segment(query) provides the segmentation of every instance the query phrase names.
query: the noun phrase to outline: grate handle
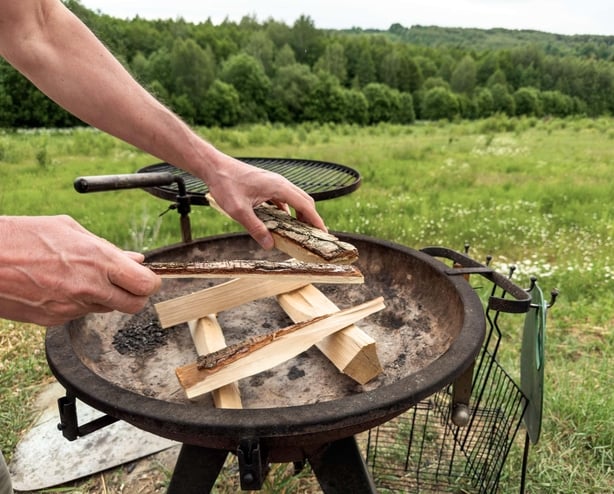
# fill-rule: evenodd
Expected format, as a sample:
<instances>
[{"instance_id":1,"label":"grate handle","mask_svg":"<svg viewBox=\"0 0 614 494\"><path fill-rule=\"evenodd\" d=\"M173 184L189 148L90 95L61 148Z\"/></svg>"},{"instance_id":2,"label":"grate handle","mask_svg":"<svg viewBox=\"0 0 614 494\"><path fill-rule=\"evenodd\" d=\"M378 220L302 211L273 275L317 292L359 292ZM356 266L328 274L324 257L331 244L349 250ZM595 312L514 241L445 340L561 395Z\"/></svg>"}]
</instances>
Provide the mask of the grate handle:
<instances>
[{"instance_id":1,"label":"grate handle","mask_svg":"<svg viewBox=\"0 0 614 494\"><path fill-rule=\"evenodd\" d=\"M74 182L74 187L77 192L84 193L140 188L149 188L177 184L176 204L168 209L176 209L180 215L182 240L189 243L192 239L189 215L191 208L191 198L187 195L185 182L183 178L170 172L152 172L150 173L122 174L77 177Z\"/></svg>"},{"instance_id":2,"label":"grate handle","mask_svg":"<svg viewBox=\"0 0 614 494\"><path fill-rule=\"evenodd\" d=\"M127 174L105 175L78 177L74 182L74 188L80 193L84 193L125 189L152 187L170 185L177 181L177 177L169 172L160 172L158 173L145 173Z\"/></svg>"}]
</instances>

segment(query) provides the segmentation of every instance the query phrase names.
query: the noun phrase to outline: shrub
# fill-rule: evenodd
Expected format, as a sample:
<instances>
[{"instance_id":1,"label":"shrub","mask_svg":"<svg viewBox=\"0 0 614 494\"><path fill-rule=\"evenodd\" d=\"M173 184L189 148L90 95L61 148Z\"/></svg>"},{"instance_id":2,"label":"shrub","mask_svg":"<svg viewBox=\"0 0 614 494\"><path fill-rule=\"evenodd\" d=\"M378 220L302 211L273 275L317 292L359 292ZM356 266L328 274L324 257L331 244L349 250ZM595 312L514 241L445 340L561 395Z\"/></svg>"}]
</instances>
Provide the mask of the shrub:
<instances>
[{"instance_id":1,"label":"shrub","mask_svg":"<svg viewBox=\"0 0 614 494\"><path fill-rule=\"evenodd\" d=\"M460 114L460 107L458 98L450 91L442 87L436 87L426 92L422 106L422 116L424 119L433 120L445 119L452 120Z\"/></svg>"}]
</instances>

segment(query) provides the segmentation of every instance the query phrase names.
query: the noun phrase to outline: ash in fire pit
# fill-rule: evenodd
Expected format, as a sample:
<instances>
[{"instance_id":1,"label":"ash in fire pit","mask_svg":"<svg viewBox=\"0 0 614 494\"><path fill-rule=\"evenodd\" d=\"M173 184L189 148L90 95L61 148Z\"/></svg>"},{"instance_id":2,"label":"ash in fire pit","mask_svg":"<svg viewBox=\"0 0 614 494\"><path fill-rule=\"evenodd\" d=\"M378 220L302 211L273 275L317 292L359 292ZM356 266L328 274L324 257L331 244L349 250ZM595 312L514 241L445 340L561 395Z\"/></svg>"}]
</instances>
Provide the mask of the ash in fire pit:
<instances>
[{"instance_id":1,"label":"ash in fire pit","mask_svg":"<svg viewBox=\"0 0 614 494\"><path fill-rule=\"evenodd\" d=\"M120 354L141 355L150 353L165 345L178 326L174 326L168 329L162 328L156 315L149 311L145 311L136 315L127 321L125 325L117 331L113 338L113 346Z\"/></svg>"}]
</instances>

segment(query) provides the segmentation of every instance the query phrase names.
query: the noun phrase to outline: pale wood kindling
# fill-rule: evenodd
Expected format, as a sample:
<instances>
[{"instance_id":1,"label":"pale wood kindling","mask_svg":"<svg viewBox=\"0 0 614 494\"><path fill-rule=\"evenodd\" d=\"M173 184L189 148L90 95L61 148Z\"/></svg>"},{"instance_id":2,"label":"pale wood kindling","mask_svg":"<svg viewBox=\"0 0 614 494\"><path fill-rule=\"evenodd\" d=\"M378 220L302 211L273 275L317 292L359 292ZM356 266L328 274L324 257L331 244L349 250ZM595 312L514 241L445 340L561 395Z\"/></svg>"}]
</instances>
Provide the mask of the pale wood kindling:
<instances>
[{"instance_id":1,"label":"pale wood kindling","mask_svg":"<svg viewBox=\"0 0 614 494\"><path fill-rule=\"evenodd\" d=\"M361 384L365 384L383 371L377 355L374 340L353 323L364 316L360 316L340 326L339 321L351 314L365 310L365 304L342 311L312 284L322 282L363 283L362 273L349 265L358 259L358 251L354 246L312 226L301 222L275 206L264 204L254 209L255 213L265 224L273 236L276 248L294 258L284 262L262 261L226 261L219 263L175 263L171 265L149 265L157 272L166 277L194 276L205 277L219 276L236 278L227 282L195 293L158 303L155 307L163 327L203 318L204 325L211 315L260 298L278 296L278 302L296 324L265 336L258 341L251 340L201 356L198 362L175 370L188 398L195 397L275 366L316 345L338 369ZM207 199L214 208L223 213L212 197L208 194Z\"/></svg>"},{"instance_id":2,"label":"pale wood kindling","mask_svg":"<svg viewBox=\"0 0 614 494\"><path fill-rule=\"evenodd\" d=\"M361 384L365 384L380 374L383 370L376 351L376 341L355 325L353 324L325 338L316 344L317 348L342 372ZM339 311L338 307L312 284L287 293L282 293L276 297L280 305L294 322L301 322L325 314Z\"/></svg>"},{"instance_id":3,"label":"pale wood kindling","mask_svg":"<svg viewBox=\"0 0 614 494\"><path fill-rule=\"evenodd\" d=\"M221 312L258 299L272 296L299 288L307 284L305 281L295 280L279 280L275 279L257 280L244 278L242 279L234 279L206 289L165 301L160 302L154 305L162 327L166 328L215 313Z\"/></svg>"},{"instance_id":4,"label":"pale wood kindling","mask_svg":"<svg viewBox=\"0 0 614 494\"><path fill-rule=\"evenodd\" d=\"M231 346L209 355L205 363L198 362L176 369L176 374L188 398L194 398L225 385L267 370L292 358L308 349L324 338L385 307L383 298L380 297L354 307L343 310L327 316L322 316L288 327L241 344Z\"/></svg>"},{"instance_id":5,"label":"pale wood kindling","mask_svg":"<svg viewBox=\"0 0 614 494\"><path fill-rule=\"evenodd\" d=\"M199 355L205 355L225 348L226 344L222 329L218 323L217 318L213 313L200 319L188 322L192 338ZM221 387L212 392L212 396L214 403L217 408L228 408L239 409L243 408L238 383L234 382Z\"/></svg>"}]
</instances>

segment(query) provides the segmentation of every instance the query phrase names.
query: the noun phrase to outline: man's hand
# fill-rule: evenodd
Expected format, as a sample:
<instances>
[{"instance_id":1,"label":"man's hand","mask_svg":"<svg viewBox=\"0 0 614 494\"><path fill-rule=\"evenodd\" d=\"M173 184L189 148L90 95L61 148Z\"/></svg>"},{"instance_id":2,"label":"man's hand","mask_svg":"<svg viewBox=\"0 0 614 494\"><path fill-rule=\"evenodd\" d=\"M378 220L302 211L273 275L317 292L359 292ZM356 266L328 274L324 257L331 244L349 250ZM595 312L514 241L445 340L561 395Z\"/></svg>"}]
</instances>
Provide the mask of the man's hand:
<instances>
[{"instance_id":1,"label":"man's hand","mask_svg":"<svg viewBox=\"0 0 614 494\"><path fill-rule=\"evenodd\" d=\"M0 317L18 321L33 322L42 325L56 325L92 312L108 312L114 310L130 313L134 313L142 309L149 297L159 289L161 282L159 277L140 264L143 260L142 254L126 252L87 231L67 215L48 217L0 217L0 234L2 238L2 249L0 253Z\"/></svg>"},{"instance_id":2,"label":"man's hand","mask_svg":"<svg viewBox=\"0 0 614 494\"><path fill-rule=\"evenodd\" d=\"M307 193L287 180L281 175L250 166L227 155L219 152L214 167L215 173L210 173L206 180L211 194L220 207L245 227L248 232L263 248L268 249L273 248L273 238L264 224L258 219L253 210L255 206L267 201L271 201L282 209L288 210L288 204L294 208L298 219L326 231L326 227L322 219L316 211L314 201Z\"/></svg>"}]
</instances>

